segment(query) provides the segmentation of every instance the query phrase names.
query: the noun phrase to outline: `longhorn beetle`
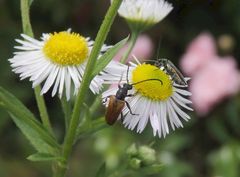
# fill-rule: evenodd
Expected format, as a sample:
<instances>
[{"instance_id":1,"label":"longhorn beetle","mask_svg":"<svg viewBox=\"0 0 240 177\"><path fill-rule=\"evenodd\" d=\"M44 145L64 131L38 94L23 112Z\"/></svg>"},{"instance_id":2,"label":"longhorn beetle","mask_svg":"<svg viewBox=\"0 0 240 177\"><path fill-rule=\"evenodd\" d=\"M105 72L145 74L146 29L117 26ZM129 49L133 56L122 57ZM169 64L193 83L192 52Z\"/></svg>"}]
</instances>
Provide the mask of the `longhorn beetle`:
<instances>
[{"instance_id":1,"label":"longhorn beetle","mask_svg":"<svg viewBox=\"0 0 240 177\"><path fill-rule=\"evenodd\" d=\"M127 83L124 83L122 87L121 87L119 83L118 88L118 92L117 90L116 95L112 95L108 96L104 102L106 102L107 98L109 99L108 106L106 110L105 117L106 122L110 125L112 125L115 123L121 113L121 120L123 117L122 111L126 103L127 108L128 108L131 115L137 115L139 114L134 114L131 109L129 104L125 99L126 97L130 97L134 95L130 94L127 92L133 88L132 86L135 85L145 82L152 81L158 81L163 85L162 81L159 79L150 79L144 80L131 84L129 84L128 75L129 70L129 66L128 65L127 74ZM119 82L120 83L121 79Z\"/></svg>"},{"instance_id":2,"label":"longhorn beetle","mask_svg":"<svg viewBox=\"0 0 240 177\"><path fill-rule=\"evenodd\" d=\"M169 60L167 59L158 59L156 60L150 60L148 61L153 61L155 66L161 69L167 73L172 79L176 84L180 85L187 86L187 82L185 81L184 77L174 64Z\"/></svg>"}]
</instances>

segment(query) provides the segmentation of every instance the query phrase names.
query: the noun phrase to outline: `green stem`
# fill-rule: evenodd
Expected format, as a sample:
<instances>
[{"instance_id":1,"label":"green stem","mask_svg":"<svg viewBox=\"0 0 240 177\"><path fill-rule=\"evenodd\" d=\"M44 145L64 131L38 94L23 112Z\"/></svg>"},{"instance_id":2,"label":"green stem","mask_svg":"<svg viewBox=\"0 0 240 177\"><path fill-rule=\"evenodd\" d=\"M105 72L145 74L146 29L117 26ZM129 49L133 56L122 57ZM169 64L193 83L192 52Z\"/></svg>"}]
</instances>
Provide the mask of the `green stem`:
<instances>
[{"instance_id":1,"label":"green stem","mask_svg":"<svg viewBox=\"0 0 240 177\"><path fill-rule=\"evenodd\" d=\"M96 96L93 103L92 104L90 108L91 109L89 109L91 114L97 112L98 112L99 108L102 103L102 95L101 94L97 96Z\"/></svg>"},{"instance_id":2,"label":"green stem","mask_svg":"<svg viewBox=\"0 0 240 177\"><path fill-rule=\"evenodd\" d=\"M134 46L136 43L137 37L138 39L139 32L132 32L131 38L129 40L129 44L127 50L122 57L120 61L121 63L125 63ZM91 113L96 112L99 108L101 104L101 95L98 95L95 99L93 104L91 105L90 110Z\"/></svg>"},{"instance_id":3,"label":"green stem","mask_svg":"<svg viewBox=\"0 0 240 177\"><path fill-rule=\"evenodd\" d=\"M92 71L94 67L102 46L106 38L108 33L117 13L117 11L122 1L123 0L114 0L109 8L102 24L96 38L95 43L89 58L82 81L81 85L74 107L72 116L70 122L68 131L65 137L65 140L63 146L63 155L65 159L68 159L72 149L73 144L76 134L77 128L79 124L80 115L80 111L83 103L84 98L89 87L91 81L89 76L90 76ZM61 175L64 176L64 174Z\"/></svg>"},{"instance_id":4,"label":"green stem","mask_svg":"<svg viewBox=\"0 0 240 177\"><path fill-rule=\"evenodd\" d=\"M106 128L110 127L106 124L105 117L99 117L93 120L90 121L92 122L86 122L81 125L78 127L77 136L75 140L79 139L80 138L88 136L96 132L105 128Z\"/></svg>"},{"instance_id":5,"label":"green stem","mask_svg":"<svg viewBox=\"0 0 240 177\"><path fill-rule=\"evenodd\" d=\"M27 0L21 0L21 15L22 21L23 33L24 33L32 37L33 37L33 33L30 21L29 8L29 1Z\"/></svg>"},{"instance_id":6,"label":"green stem","mask_svg":"<svg viewBox=\"0 0 240 177\"><path fill-rule=\"evenodd\" d=\"M133 31L131 35L131 37L129 41L127 50L123 56L122 57L120 61L121 63L125 63L127 60L135 44L137 40L137 38L139 34L140 33L136 32Z\"/></svg>"},{"instance_id":7,"label":"green stem","mask_svg":"<svg viewBox=\"0 0 240 177\"><path fill-rule=\"evenodd\" d=\"M41 120L43 124L43 125L48 131L50 133L53 135L54 135L51 124L49 120L48 112L47 111L44 98L43 97L42 95L41 97L40 90L41 92L41 88L42 87L38 86L34 88L34 91L36 100L40 114Z\"/></svg>"},{"instance_id":8,"label":"green stem","mask_svg":"<svg viewBox=\"0 0 240 177\"><path fill-rule=\"evenodd\" d=\"M49 119L45 103L43 96L40 95L40 90L41 90L40 86L38 86L34 88L35 97L37 102L38 107L40 114L41 119L44 127L52 134L53 134L52 128ZM27 0L21 0L21 13L22 21L23 33L28 35L29 36L33 37L34 36L33 33L30 21L29 10L29 1Z\"/></svg>"},{"instance_id":9,"label":"green stem","mask_svg":"<svg viewBox=\"0 0 240 177\"><path fill-rule=\"evenodd\" d=\"M69 125L69 123L71 115L71 102L67 101L65 96L64 96L60 99L62 107L64 113L65 121L65 132L67 132Z\"/></svg>"},{"instance_id":10,"label":"green stem","mask_svg":"<svg viewBox=\"0 0 240 177\"><path fill-rule=\"evenodd\" d=\"M66 171L66 166L65 168L63 163L63 165L55 163L54 162L52 169L53 167L53 177L63 177Z\"/></svg>"},{"instance_id":11,"label":"green stem","mask_svg":"<svg viewBox=\"0 0 240 177\"><path fill-rule=\"evenodd\" d=\"M135 44L138 36L140 34L137 32L132 32L131 38L129 40L129 44L127 50L122 57L120 61L121 63L125 63ZM96 112L99 108L101 104L101 95L98 95L95 99L93 103L90 108L90 112L92 113Z\"/></svg>"}]
</instances>

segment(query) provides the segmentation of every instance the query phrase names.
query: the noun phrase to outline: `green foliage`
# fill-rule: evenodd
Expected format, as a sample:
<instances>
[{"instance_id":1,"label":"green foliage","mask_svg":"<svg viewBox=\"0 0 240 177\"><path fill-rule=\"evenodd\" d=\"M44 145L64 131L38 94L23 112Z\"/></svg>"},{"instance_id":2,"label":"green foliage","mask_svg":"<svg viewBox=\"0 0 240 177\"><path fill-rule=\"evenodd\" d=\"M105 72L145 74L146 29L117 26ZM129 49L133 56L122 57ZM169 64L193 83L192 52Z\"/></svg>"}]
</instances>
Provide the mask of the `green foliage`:
<instances>
[{"instance_id":1,"label":"green foliage","mask_svg":"<svg viewBox=\"0 0 240 177\"><path fill-rule=\"evenodd\" d=\"M55 156L51 154L45 153L38 153L31 155L28 157L27 158L28 160L33 161L65 161L63 157L59 156Z\"/></svg>"},{"instance_id":2,"label":"green foliage","mask_svg":"<svg viewBox=\"0 0 240 177\"><path fill-rule=\"evenodd\" d=\"M59 151L59 146L55 139L50 135L36 119L32 113L15 97L4 89L0 87L0 105L6 109L8 111L12 118L15 123L30 142L38 152L43 153L57 154Z\"/></svg>"},{"instance_id":3,"label":"green foliage","mask_svg":"<svg viewBox=\"0 0 240 177\"><path fill-rule=\"evenodd\" d=\"M211 133L212 134L219 140L217 141L224 142L222 143L229 141L231 138L225 125L224 124L223 120L218 120L218 118L216 118L212 117L208 122L209 122L207 126L208 126L208 128Z\"/></svg>"},{"instance_id":4,"label":"green foliage","mask_svg":"<svg viewBox=\"0 0 240 177\"><path fill-rule=\"evenodd\" d=\"M82 138L80 137L85 137L94 133L98 131L107 127L109 126L106 124L105 117L101 117L94 120L90 121L83 121L80 125L77 130L77 139Z\"/></svg>"},{"instance_id":5,"label":"green foliage","mask_svg":"<svg viewBox=\"0 0 240 177\"><path fill-rule=\"evenodd\" d=\"M110 49L100 57L96 63L95 67L92 73L92 78L102 71L113 58L117 53L119 50L120 49L125 45L128 40L129 37L127 37L116 44Z\"/></svg>"},{"instance_id":6,"label":"green foliage","mask_svg":"<svg viewBox=\"0 0 240 177\"><path fill-rule=\"evenodd\" d=\"M106 173L106 166L105 161L100 167L96 175L96 177L105 177Z\"/></svg>"},{"instance_id":7,"label":"green foliage","mask_svg":"<svg viewBox=\"0 0 240 177\"><path fill-rule=\"evenodd\" d=\"M151 165L156 162L156 151L153 149L147 146L142 146L140 147L139 148L139 158L142 159L142 163L145 165Z\"/></svg>"},{"instance_id":8,"label":"green foliage","mask_svg":"<svg viewBox=\"0 0 240 177\"><path fill-rule=\"evenodd\" d=\"M233 142L224 146L220 149L212 153L209 157L209 162L212 167L212 175L215 176L219 176L236 177L240 176L239 165L240 167L240 146L239 142Z\"/></svg>"},{"instance_id":9,"label":"green foliage","mask_svg":"<svg viewBox=\"0 0 240 177\"><path fill-rule=\"evenodd\" d=\"M29 6L31 6L31 4L32 4L34 0L29 0Z\"/></svg>"},{"instance_id":10,"label":"green foliage","mask_svg":"<svg viewBox=\"0 0 240 177\"><path fill-rule=\"evenodd\" d=\"M153 165L142 168L141 168L136 172L139 174L145 175L144 176L157 174L161 172L163 168L163 165L161 164L153 164Z\"/></svg>"}]
</instances>

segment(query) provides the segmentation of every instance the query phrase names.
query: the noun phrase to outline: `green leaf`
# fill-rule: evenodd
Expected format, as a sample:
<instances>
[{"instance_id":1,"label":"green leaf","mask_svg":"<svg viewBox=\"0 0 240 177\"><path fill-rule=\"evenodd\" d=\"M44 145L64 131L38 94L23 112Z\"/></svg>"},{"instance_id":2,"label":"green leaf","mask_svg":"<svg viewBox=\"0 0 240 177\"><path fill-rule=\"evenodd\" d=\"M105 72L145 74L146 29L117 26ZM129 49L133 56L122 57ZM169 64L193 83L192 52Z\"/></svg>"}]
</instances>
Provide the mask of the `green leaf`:
<instances>
[{"instance_id":1,"label":"green leaf","mask_svg":"<svg viewBox=\"0 0 240 177\"><path fill-rule=\"evenodd\" d=\"M208 119L208 123L206 124L209 132L220 142L224 143L229 141L230 139L231 141L231 137L229 133L223 120L219 119L219 117L211 117Z\"/></svg>"},{"instance_id":2,"label":"green leaf","mask_svg":"<svg viewBox=\"0 0 240 177\"><path fill-rule=\"evenodd\" d=\"M208 155L208 160L213 173L212 172L213 175L211 176L219 176L236 177L240 175L239 167L240 163L239 159L238 158L239 152L238 152L240 147L238 142L236 141L235 143L235 141L228 144L226 144L219 149L215 151L214 151Z\"/></svg>"},{"instance_id":3,"label":"green leaf","mask_svg":"<svg viewBox=\"0 0 240 177\"><path fill-rule=\"evenodd\" d=\"M96 177L104 177L106 174L106 166L105 161L101 166L97 172Z\"/></svg>"},{"instance_id":4,"label":"green leaf","mask_svg":"<svg viewBox=\"0 0 240 177\"><path fill-rule=\"evenodd\" d=\"M105 117L101 117L91 121L92 122L82 122L84 123L80 125L77 130L77 136L76 140L80 138L85 137L92 134L105 128L110 127L108 126L110 125L106 124Z\"/></svg>"},{"instance_id":5,"label":"green leaf","mask_svg":"<svg viewBox=\"0 0 240 177\"><path fill-rule=\"evenodd\" d=\"M140 169L137 171L141 173L139 174L150 175L157 174L162 170L164 165L162 164L155 164L150 166L148 166Z\"/></svg>"},{"instance_id":6,"label":"green leaf","mask_svg":"<svg viewBox=\"0 0 240 177\"><path fill-rule=\"evenodd\" d=\"M84 102L83 104L84 110L85 111L84 114L84 120L82 121L87 121L88 124L91 120L90 119L90 110L88 105Z\"/></svg>"},{"instance_id":7,"label":"green leaf","mask_svg":"<svg viewBox=\"0 0 240 177\"><path fill-rule=\"evenodd\" d=\"M57 154L59 151L60 147L53 136L51 136L48 132L42 125L26 107L14 96L1 87L0 88L0 105L8 111L11 117L15 123L22 132L38 152L43 153Z\"/></svg>"},{"instance_id":8,"label":"green leaf","mask_svg":"<svg viewBox=\"0 0 240 177\"><path fill-rule=\"evenodd\" d=\"M128 40L129 37L127 37L116 44L100 57L96 63L95 67L92 73L92 79L95 76L104 69L107 65L113 58L121 48L125 45Z\"/></svg>"},{"instance_id":9,"label":"green leaf","mask_svg":"<svg viewBox=\"0 0 240 177\"><path fill-rule=\"evenodd\" d=\"M227 119L232 129L238 134L240 134L239 123L240 125L239 114L240 113L238 104L239 100L236 97L232 99L227 103L226 109Z\"/></svg>"},{"instance_id":10,"label":"green leaf","mask_svg":"<svg viewBox=\"0 0 240 177\"><path fill-rule=\"evenodd\" d=\"M34 0L30 0L28 1L29 5L30 7L31 5Z\"/></svg>"},{"instance_id":11,"label":"green leaf","mask_svg":"<svg viewBox=\"0 0 240 177\"><path fill-rule=\"evenodd\" d=\"M27 158L28 160L33 161L64 161L64 158L60 156L54 156L50 154L44 153L38 153L31 155L28 157Z\"/></svg>"}]
</instances>

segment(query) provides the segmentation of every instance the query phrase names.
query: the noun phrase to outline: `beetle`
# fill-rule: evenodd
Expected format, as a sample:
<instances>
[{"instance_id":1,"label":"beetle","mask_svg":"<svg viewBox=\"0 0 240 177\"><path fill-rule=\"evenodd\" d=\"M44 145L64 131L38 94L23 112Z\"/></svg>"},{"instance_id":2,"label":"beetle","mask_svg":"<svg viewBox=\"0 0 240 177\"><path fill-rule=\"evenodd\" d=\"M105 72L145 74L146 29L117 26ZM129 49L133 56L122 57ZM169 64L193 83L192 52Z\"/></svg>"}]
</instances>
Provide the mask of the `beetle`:
<instances>
[{"instance_id":1,"label":"beetle","mask_svg":"<svg viewBox=\"0 0 240 177\"><path fill-rule=\"evenodd\" d=\"M148 61L153 61L155 66L161 69L167 73L176 84L186 86L188 85L182 74L177 68L170 60L166 59L159 59L155 60L150 60Z\"/></svg>"},{"instance_id":2,"label":"beetle","mask_svg":"<svg viewBox=\"0 0 240 177\"><path fill-rule=\"evenodd\" d=\"M130 97L134 95L132 94L128 94L128 91L133 89L133 85L139 84L143 82L152 81L157 81L161 82L161 86L163 84L161 80L159 79L150 79L144 80L131 84L129 84L128 77L127 75L127 82L128 83L124 83L123 86L118 85L118 90L116 93L116 95L112 95L108 96L104 102L106 102L107 98L109 99L108 106L106 110L105 117L106 122L110 125L112 125L115 123L121 113L121 119L123 119L123 116L122 111L126 103L127 108L128 108L131 115L137 115L139 114L134 114L131 109L129 104L125 99L126 97ZM129 68L128 66L127 74L128 75Z\"/></svg>"}]
</instances>

